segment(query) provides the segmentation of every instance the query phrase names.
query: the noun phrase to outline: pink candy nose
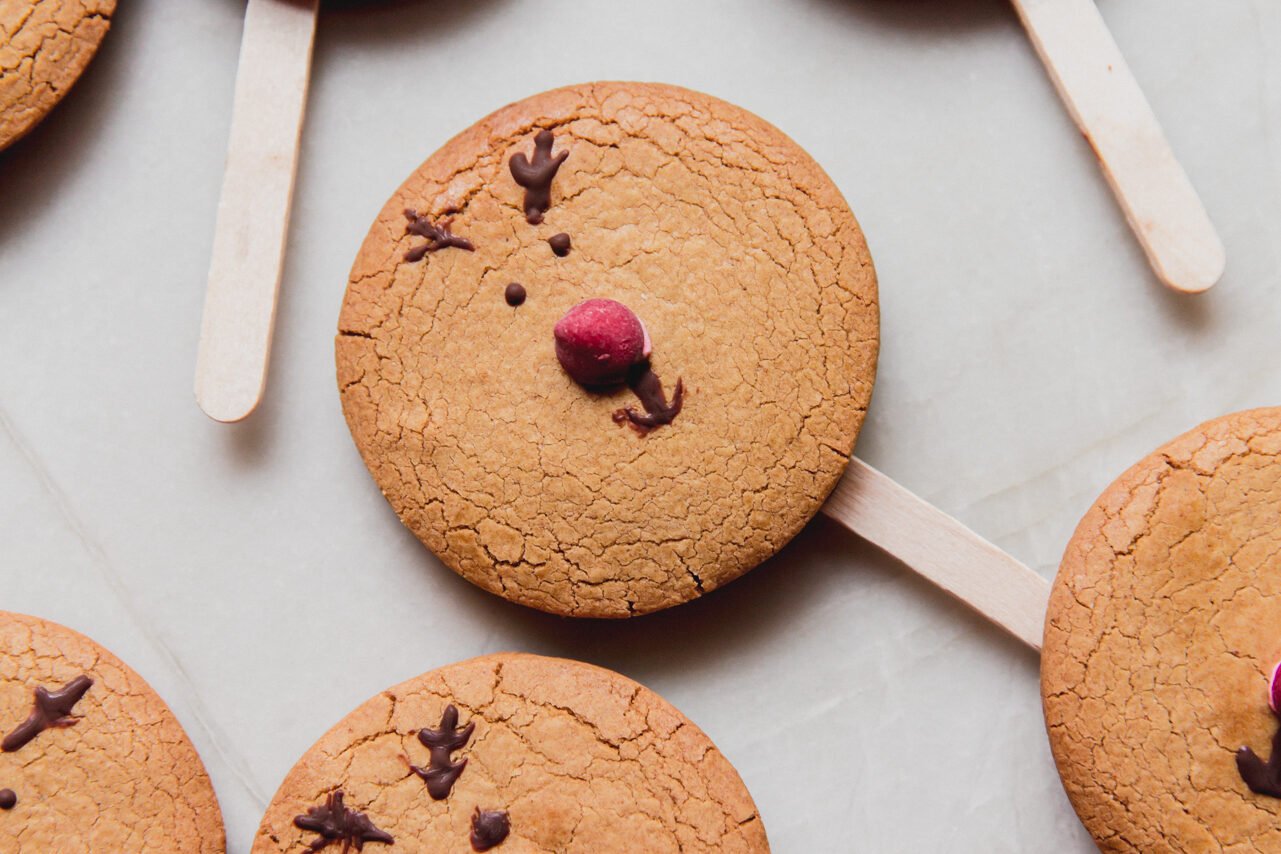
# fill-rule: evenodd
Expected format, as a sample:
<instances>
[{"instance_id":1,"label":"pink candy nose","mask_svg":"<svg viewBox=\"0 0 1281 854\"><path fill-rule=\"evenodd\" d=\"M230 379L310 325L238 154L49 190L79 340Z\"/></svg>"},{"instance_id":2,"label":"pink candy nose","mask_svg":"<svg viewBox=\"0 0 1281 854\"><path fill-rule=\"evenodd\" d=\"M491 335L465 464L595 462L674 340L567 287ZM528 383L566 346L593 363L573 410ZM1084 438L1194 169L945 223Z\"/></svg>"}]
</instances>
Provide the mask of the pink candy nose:
<instances>
[{"instance_id":1,"label":"pink candy nose","mask_svg":"<svg viewBox=\"0 0 1281 854\"><path fill-rule=\"evenodd\" d=\"M577 382L588 387L602 387L625 382L630 368L648 357L650 350L649 336L642 323L632 311L618 301L597 298L583 302L570 309L554 328L556 354L565 371Z\"/></svg>"}]
</instances>

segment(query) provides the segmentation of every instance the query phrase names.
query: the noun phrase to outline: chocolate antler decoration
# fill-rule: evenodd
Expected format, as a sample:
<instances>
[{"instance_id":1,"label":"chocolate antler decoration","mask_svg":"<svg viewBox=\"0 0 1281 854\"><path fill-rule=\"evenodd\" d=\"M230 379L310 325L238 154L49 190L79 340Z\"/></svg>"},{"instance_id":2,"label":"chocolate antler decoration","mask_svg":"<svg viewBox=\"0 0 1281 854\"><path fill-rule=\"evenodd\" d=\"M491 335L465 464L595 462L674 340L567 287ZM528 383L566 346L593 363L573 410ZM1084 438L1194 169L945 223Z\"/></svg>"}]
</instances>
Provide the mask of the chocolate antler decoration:
<instances>
[{"instance_id":1,"label":"chocolate antler decoration","mask_svg":"<svg viewBox=\"0 0 1281 854\"><path fill-rule=\"evenodd\" d=\"M410 764L411 770L425 781L430 795L434 800L442 800L448 796L455 782L463 771L467 763L465 758L456 763L451 761L451 753L461 749L468 743L476 724L473 720L461 729L457 727L459 712L451 703L444 711L439 729L423 728L418 735L420 742L430 750L430 762L426 769Z\"/></svg>"},{"instance_id":2,"label":"chocolate antler decoration","mask_svg":"<svg viewBox=\"0 0 1281 854\"><path fill-rule=\"evenodd\" d=\"M632 368L627 383L640 401L645 412L640 414L632 407L624 407L613 412L613 420L619 424L627 423L642 436L663 425L671 424L682 408L684 395L683 380L678 379L671 402L667 401L660 378L653 371L647 361Z\"/></svg>"},{"instance_id":3,"label":"chocolate antler decoration","mask_svg":"<svg viewBox=\"0 0 1281 854\"><path fill-rule=\"evenodd\" d=\"M449 247L458 248L467 251L474 251L474 246L468 239L454 235L450 230L453 218L446 218L434 223L426 216L420 216L415 209L408 208L403 211L407 221L406 234L412 234L427 238L428 242L412 248L405 253L405 260L412 263L419 261L428 254Z\"/></svg>"},{"instance_id":4,"label":"chocolate antler decoration","mask_svg":"<svg viewBox=\"0 0 1281 854\"><path fill-rule=\"evenodd\" d=\"M0 744L0 750L11 752L20 749L49 727L66 727L76 724L79 719L71 716L72 709L94 683L92 678L82 674L58 690L52 692L42 686L35 689L33 710L25 721L6 736Z\"/></svg>"},{"instance_id":5,"label":"chocolate antler decoration","mask_svg":"<svg viewBox=\"0 0 1281 854\"><path fill-rule=\"evenodd\" d=\"M1252 792L1281 799L1281 722L1278 722L1277 732L1273 736L1271 755L1266 763L1248 746L1241 747L1236 754L1237 767L1241 776Z\"/></svg>"},{"instance_id":6,"label":"chocolate antler decoration","mask_svg":"<svg viewBox=\"0 0 1281 854\"><path fill-rule=\"evenodd\" d=\"M528 224L538 224L542 222L544 213L549 209L552 180L569 153L566 149L554 157L550 154L554 143L554 134L549 130L542 130L535 136L535 151L531 162L523 152L515 154L510 160L509 166L514 180L525 189L524 209Z\"/></svg>"},{"instance_id":7,"label":"chocolate antler decoration","mask_svg":"<svg viewBox=\"0 0 1281 854\"><path fill-rule=\"evenodd\" d=\"M394 843L393 837L388 833L377 828L365 814L346 807L343 802L344 794L340 788L329 795L323 805L310 807L307 814L295 817L294 825L302 830L319 834L308 846L309 851L319 851L333 843L341 843L341 852L348 852L353 845L357 851L362 851L365 842Z\"/></svg>"}]
</instances>

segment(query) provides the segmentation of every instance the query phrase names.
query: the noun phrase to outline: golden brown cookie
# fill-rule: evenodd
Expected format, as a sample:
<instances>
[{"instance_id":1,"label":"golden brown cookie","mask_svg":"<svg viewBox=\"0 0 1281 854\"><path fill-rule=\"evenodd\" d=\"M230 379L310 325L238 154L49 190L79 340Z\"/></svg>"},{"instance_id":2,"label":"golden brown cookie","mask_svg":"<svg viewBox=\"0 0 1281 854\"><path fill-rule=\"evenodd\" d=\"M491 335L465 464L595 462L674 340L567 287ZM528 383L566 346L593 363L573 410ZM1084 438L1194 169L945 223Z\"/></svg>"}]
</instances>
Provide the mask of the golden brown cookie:
<instances>
[{"instance_id":1,"label":"golden brown cookie","mask_svg":"<svg viewBox=\"0 0 1281 854\"><path fill-rule=\"evenodd\" d=\"M32 130L62 98L76 81L96 52L109 27L117 0L0 0L0 150Z\"/></svg>"},{"instance_id":2,"label":"golden brown cookie","mask_svg":"<svg viewBox=\"0 0 1281 854\"><path fill-rule=\"evenodd\" d=\"M503 854L542 852L764 852L769 850L759 815L738 774L702 731L656 694L616 673L578 662L529 655L496 654L444 667L397 685L363 704L322 737L288 774L269 807L253 844L255 854L301 851L325 838L336 852L345 841L363 840L365 852L449 854L491 849Z\"/></svg>"},{"instance_id":3,"label":"golden brown cookie","mask_svg":"<svg viewBox=\"0 0 1281 854\"><path fill-rule=\"evenodd\" d=\"M500 110L454 138L413 174L384 207L356 258L340 319L335 353L344 412L364 460L402 521L452 569L491 592L546 611L574 616L627 617L684 602L734 579L780 549L815 514L847 464L872 391L878 343L876 278L861 230L836 187L808 155L780 131L742 108L665 84L597 83L543 93ZM683 407L674 421L641 436L619 412L637 402L627 389L589 394L561 370L552 329L573 305L592 298L616 299L636 312L653 342L653 367L669 394L682 379Z\"/></svg>"},{"instance_id":4,"label":"golden brown cookie","mask_svg":"<svg viewBox=\"0 0 1281 854\"><path fill-rule=\"evenodd\" d=\"M1053 752L1069 798L1102 850L1124 852L1193 851L1281 851L1281 799L1251 792L1236 764L1236 752L1245 744L1267 759L1278 722L1268 707L1268 675L1281 655L1281 409L1259 409L1216 419L1173 441L1129 470L1102 495L1081 523L1067 548L1050 601L1043 651L1042 682L1046 720Z\"/></svg>"},{"instance_id":5,"label":"golden brown cookie","mask_svg":"<svg viewBox=\"0 0 1281 854\"><path fill-rule=\"evenodd\" d=\"M33 617L0 611L0 852L199 852L206 854L225 851L224 831L216 796L199 756L170 710L140 676L92 640L56 624Z\"/></svg>"}]
</instances>

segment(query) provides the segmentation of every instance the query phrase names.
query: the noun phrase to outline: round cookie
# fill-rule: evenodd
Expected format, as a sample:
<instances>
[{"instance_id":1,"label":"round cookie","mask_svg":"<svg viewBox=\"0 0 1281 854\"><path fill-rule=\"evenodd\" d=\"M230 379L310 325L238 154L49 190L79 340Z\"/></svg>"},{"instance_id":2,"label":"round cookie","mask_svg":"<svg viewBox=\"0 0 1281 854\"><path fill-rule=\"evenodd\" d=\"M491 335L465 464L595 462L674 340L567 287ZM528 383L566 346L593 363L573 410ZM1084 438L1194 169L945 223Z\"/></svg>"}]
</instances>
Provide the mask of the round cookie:
<instances>
[{"instance_id":1,"label":"round cookie","mask_svg":"<svg viewBox=\"0 0 1281 854\"><path fill-rule=\"evenodd\" d=\"M501 109L447 143L409 178L382 210L356 258L341 314L335 352L343 409L363 459L401 520L450 567L480 587L537 609L578 617L629 617L687 601L732 580L780 550L817 511L847 465L872 392L879 336L876 278L861 230L837 188L812 159L782 132L750 113L714 98L668 85L598 82L547 92ZM626 388L594 394L575 384L557 362L552 329L573 305L595 297L619 301L638 314L653 342L652 366L670 395L681 380L683 403L673 422L650 430L628 428L625 410L636 402ZM518 306L504 298L512 282L522 285Z\"/></svg>"},{"instance_id":2,"label":"round cookie","mask_svg":"<svg viewBox=\"0 0 1281 854\"><path fill-rule=\"evenodd\" d=\"M346 842L364 841L366 851L451 853L493 849L502 854L553 852L604 854L642 849L648 852L764 852L770 850L757 810L737 773L704 733L655 693L616 673L582 663L530 655L496 654L440 668L395 686L364 703L321 738L291 770L275 795L255 838L253 854L301 851L326 839L337 851Z\"/></svg>"},{"instance_id":3,"label":"round cookie","mask_svg":"<svg viewBox=\"0 0 1281 854\"><path fill-rule=\"evenodd\" d=\"M1281 409L1259 409L1214 420L1173 441L1130 469L1104 493L1084 518L1068 546L1050 600L1043 648L1042 683L1047 730L1064 786L1079 816L1103 851L1281 851L1281 800L1251 792L1238 769L1235 754L1244 744L1266 759L1278 724L1268 706L1268 676L1281 654Z\"/></svg>"},{"instance_id":4,"label":"round cookie","mask_svg":"<svg viewBox=\"0 0 1281 854\"><path fill-rule=\"evenodd\" d=\"M117 0L0 0L0 151L22 137L45 117L74 84L95 54L102 39L108 31Z\"/></svg>"},{"instance_id":5,"label":"round cookie","mask_svg":"<svg viewBox=\"0 0 1281 854\"><path fill-rule=\"evenodd\" d=\"M216 797L199 756L170 710L140 676L92 640L59 625L33 617L0 611L0 850L7 852L152 851L217 853L225 851L224 829Z\"/></svg>"}]
</instances>

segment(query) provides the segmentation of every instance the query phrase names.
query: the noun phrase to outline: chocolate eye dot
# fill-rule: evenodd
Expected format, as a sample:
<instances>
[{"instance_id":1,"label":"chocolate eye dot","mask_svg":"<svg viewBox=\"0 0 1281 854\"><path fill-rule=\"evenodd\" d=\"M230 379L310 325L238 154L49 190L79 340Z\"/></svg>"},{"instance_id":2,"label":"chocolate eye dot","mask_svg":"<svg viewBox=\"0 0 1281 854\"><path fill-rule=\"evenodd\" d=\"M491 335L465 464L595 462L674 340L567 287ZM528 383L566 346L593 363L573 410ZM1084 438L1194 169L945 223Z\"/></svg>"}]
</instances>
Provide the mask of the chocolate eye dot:
<instances>
[{"instance_id":1,"label":"chocolate eye dot","mask_svg":"<svg viewBox=\"0 0 1281 854\"><path fill-rule=\"evenodd\" d=\"M560 233L549 238L548 242L554 254L559 257L564 257L568 255L572 246L572 242L570 236L566 233Z\"/></svg>"},{"instance_id":2,"label":"chocolate eye dot","mask_svg":"<svg viewBox=\"0 0 1281 854\"><path fill-rule=\"evenodd\" d=\"M505 299L508 305L514 307L521 305L526 299L527 293L525 287L519 283L514 282L507 285L505 292Z\"/></svg>"},{"instance_id":3,"label":"chocolate eye dot","mask_svg":"<svg viewBox=\"0 0 1281 854\"><path fill-rule=\"evenodd\" d=\"M13 809L17 803L17 797L15 791L7 789L0 789L0 809L5 810Z\"/></svg>"}]
</instances>

